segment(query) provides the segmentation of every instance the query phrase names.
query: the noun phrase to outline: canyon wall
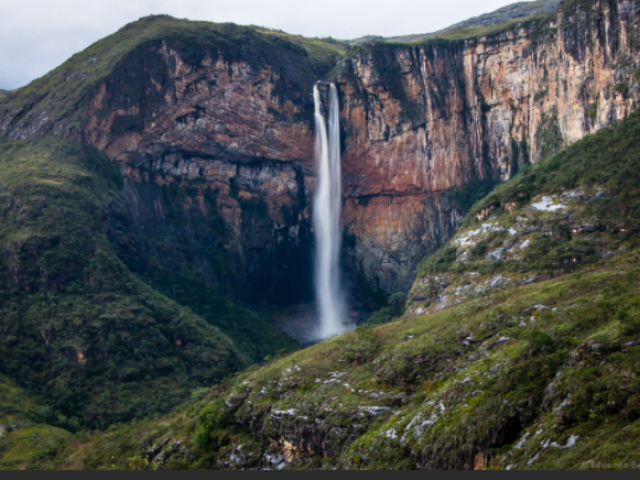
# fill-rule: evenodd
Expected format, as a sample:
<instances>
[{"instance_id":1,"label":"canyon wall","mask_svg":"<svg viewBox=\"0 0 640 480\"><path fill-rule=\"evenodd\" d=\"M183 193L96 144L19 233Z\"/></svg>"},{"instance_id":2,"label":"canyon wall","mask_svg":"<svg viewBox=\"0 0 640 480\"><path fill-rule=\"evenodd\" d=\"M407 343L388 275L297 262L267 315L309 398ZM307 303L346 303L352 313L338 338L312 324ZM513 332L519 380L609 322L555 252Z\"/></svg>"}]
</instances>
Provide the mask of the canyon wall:
<instances>
[{"instance_id":1,"label":"canyon wall","mask_svg":"<svg viewBox=\"0 0 640 480\"><path fill-rule=\"evenodd\" d=\"M369 279L377 275L384 290L407 286L418 258L433 251L456 227L461 213L446 195L449 191L477 185L479 181L506 180L526 164L533 163L599 129L625 117L638 105L638 1L601 1L563 2L555 18L531 21L504 32L463 41L434 41L409 46L373 44L343 63L339 79L343 96L343 116L347 135L344 161L347 227L356 237L355 255L363 261Z\"/></svg>"},{"instance_id":2,"label":"canyon wall","mask_svg":"<svg viewBox=\"0 0 640 480\"><path fill-rule=\"evenodd\" d=\"M409 288L417 263L453 235L475 190L511 177L516 171L629 114L636 107L638 95L638 0L574 0L561 3L557 16L525 22L505 30L466 40L432 40L417 44L371 44L349 51L337 61L335 79L340 89L343 142L345 249L352 279L367 281L371 291L390 293ZM3 101L0 134L11 141L53 133L93 144L119 163L125 178L129 212L112 212L111 236L122 258L144 269L158 267L177 274L193 268L207 283L220 285L245 301L251 290L253 303L309 298L312 245L309 207L315 184L311 87L314 80L329 74L313 68L308 51L290 42L271 36L268 52L256 42L242 46L262 53L262 62L212 49L198 53L196 60L167 37L141 43L77 101L78 116L61 118L51 109L40 108L38 94L18 108L11 98Z\"/></svg>"}]
</instances>

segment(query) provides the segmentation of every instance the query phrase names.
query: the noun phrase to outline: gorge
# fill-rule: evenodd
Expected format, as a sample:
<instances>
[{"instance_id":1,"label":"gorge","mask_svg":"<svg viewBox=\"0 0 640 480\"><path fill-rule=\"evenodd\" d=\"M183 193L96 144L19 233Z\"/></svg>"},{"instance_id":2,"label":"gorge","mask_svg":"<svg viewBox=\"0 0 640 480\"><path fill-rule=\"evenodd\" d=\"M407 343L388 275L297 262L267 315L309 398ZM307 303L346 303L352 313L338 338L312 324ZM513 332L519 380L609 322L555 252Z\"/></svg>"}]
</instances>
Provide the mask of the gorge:
<instances>
[{"instance_id":1,"label":"gorge","mask_svg":"<svg viewBox=\"0 0 640 480\"><path fill-rule=\"evenodd\" d=\"M17 399L24 393L35 405L25 414L16 399L5 412L0 393L0 425L46 429L61 447L24 465L89 468L496 468L536 466L537 458L566 467L580 438L580 462L597 457L598 436L632 448L637 438L637 277L637 147L640 92L640 0L546 0L515 6L430 36L352 41L301 37L263 28L182 20L166 16L145 17L98 42L32 84L0 96L0 385ZM319 320L312 347L304 349L275 326L284 317L306 320L316 301ZM368 323L373 312L388 309L382 321ZM0 467L4 454L0 428Z\"/></svg>"}]
</instances>

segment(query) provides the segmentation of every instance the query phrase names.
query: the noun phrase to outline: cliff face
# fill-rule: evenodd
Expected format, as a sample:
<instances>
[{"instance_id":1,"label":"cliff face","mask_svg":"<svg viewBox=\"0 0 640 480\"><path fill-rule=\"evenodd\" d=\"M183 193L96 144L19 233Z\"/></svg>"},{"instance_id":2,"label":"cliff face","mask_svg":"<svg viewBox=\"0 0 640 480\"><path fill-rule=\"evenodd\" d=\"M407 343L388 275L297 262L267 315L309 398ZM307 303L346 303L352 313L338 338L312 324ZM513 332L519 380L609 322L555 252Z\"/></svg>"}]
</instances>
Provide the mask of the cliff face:
<instances>
[{"instance_id":1,"label":"cliff face","mask_svg":"<svg viewBox=\"0 0 640 480\"><path fill-rule=\"evenodd\" d=\"M121 252L138 252L128 263L135 266L148 256L166 271L180 272L191 269L208 283L217 285L251 303L284 301L289 297L303 299L310 292L310 238L306 186L312 176L314 134L309 123L301 120L306 102L300 89L293 89L282 76L271 68L253 69L246 63L206 59L196 68L186 65L176 52L163 44L158 47L143 48L133 57L99 87L83 113L85 141L105 151L120 164L127 181L127 198L131 222L119 232L122 238L133 230L138 238L158 239L157 245L142 245L128 237ZM146 55L163 67L143 81L144 93L137 102L122 93L131 88L131 78L137 75Z\"/></svg>"},{"instance_id":2,"label":"cliff face","mask_svg":"<svg viewBox=\"0 0 640 480\"><path fill-rule=\"evenodd\" d=\"M337 81L340 88L344 143L343 161L347 250L353 271L359 271L373 288L388 292L409 288L416 264L452 236L463 215L464 202L478 185L512 177L515 171L627 115L635 108L638 88L638 0L585 0L561 3L557 16L529 21L511 29L468 40L435 40L413 45L376 44L363 47L339 62ZM314 188L311 83L322 74L311 66L308 51L282 39L272 43L261 62L213 48L195 57L167 37L139 44L77 103L80 113L75 123L65 118L48 127L52 111L38 108L39 95L18 107L5 100L1 134L9 139L36 136L52 131L95 145L120 164L128 182L129 216L142 237L152 230L158 245L148 246L115 228L123 253L176 272L197 260L206 282L258 289L261 300L273 301L287 293L281 286L293 281L301 298L309 293L311 242L309 200ZM248 42L239 51L260 50L262 44ZM185 211L177 225L167 212ZM210 256L215 249L219 258L218 264Z\"/></svg>"},{"instance_id":3,"label":"cliff face","mask_svg":"<svg viewBox=\"0 0 640 480\"><path fill-rule=\"evenodd\" d=\"M555 151L626 116L636 107L638 87L637 26L638 1L565 2L560 6L557 18L537 20L509 31L466 41L436 41L414 46L372 45L345 63L339 79L343 95L343 114L347 136L344 156L347 228L360 240L355 248L370 278L378 274L381 286L387 291L406 286L415 267L415 258L429 253L457 227L460 213L444 193L473 183L475 179L509 179L523 164L536 162Z\"/></svg>"}]
</instances>

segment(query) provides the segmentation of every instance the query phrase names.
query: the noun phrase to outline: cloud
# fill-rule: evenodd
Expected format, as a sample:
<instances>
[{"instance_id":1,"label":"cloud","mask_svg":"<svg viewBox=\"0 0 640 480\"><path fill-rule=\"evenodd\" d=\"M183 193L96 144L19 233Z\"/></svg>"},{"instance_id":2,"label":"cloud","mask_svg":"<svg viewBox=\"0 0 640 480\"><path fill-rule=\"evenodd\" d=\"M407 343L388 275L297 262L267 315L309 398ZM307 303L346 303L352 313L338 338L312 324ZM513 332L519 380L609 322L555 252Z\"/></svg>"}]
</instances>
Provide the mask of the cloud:
<instances>
[{"instance_id":1,"label":"cloud","mask_svg":"<svg viewBox=\"0 0 640 480\"><path fill-rule=\"evenodd\" d=\"M24 85L61 64L72 55L130 22L147 15L165 13L181 18L264 26L307 36L330 36L343 39L372 35L391 36L435 31L457 22L514 2L507 0L450 0L446 2L439 0L327 0L315 2L296 0L182 0L178 2L174 0L27 0L13 1L5 0L0 7L0 88L11 89Z\"/></svg>"}]
</instances>

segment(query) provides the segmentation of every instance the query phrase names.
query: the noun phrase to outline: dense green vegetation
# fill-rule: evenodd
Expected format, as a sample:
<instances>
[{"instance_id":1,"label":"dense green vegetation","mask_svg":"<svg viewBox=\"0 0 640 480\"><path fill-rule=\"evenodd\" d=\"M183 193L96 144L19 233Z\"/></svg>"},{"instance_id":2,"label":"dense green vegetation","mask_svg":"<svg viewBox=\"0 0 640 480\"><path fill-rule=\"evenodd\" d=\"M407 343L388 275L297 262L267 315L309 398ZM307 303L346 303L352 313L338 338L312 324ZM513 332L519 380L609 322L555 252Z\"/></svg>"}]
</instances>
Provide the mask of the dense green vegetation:
<instances>
[{"instance_id":1,"label":"dense green vegetation","mask_svg":"<svg viewBox=\"0 0 640 480\"><path fill-rule=\"evenodd\" d=\"M367 325L381 325L401 318L405 312L405 306L407 299L407 294L401 291L390 296L386 301L386 305L368 317L364 324Z\"/></svg>"},{"instance_id":2,"label":"dense green vegetation","mask_svg":"<svg viewBox=\"0 0 640 480\"><path fill-rule=\"evenodd\" d=\"M0 469L45 468L53 468L53 461L58 453L72 440L73 435L64 429L52 425L64 423L63 419L55 416L50 408L37 405L33 400L10 379L0 376Z\"/></svg>"},{"instance_id":3,"label":"dense green vegetation","mask_svg":"<svg viewBox=\"0 0 640 480\"><path fill-rule=\"evenodd\" d=\"M476 178L463 187L452 191L447 194L447 196L454 199L460 211L467 212L479 201L485 198L496 186L500 182L493 180L484 180Z\"/></svg>"},{"instance_id":4,"label":"dense green vegetation","mask_svg":"<svg viewBox=\"0 0 640 480\"><path fill-rule=\"evenodd\" d=\"M287 466L291 468L449 468L473 466L474 451L486 455L489 468L588 468L587 462L632 461L640 443L640 388L636 372L640 357L640 346L624 346L639 337L640 331L630 318L638 318L640 289L636 253L613 264L571 276L505 291L429 316L398 322L375 329L367 327L295 354L265 368L254 369L193 401L176 415L154 422L135 423L94 437L79 436L55 461L58 468L246 468ZM293 451L279 438L295 439L295 431L304 431Z\"/></svg>"},{"instance_id":5,"label":"dense green vegetation","mask_svg":"<svg viewBox=\"0 0 640 480\"><path fill-rule=\"evenodd\" d=\"M237 306L232 300L242 302L244 306L258 304L255 298L261 299L264 292L250 286L258 283L253 276L232 263L223 245L232 241L230 230L218 213L216 189L206 188L197 183L184 187L157 186L151 183L127 185L143 198L147 205L162 204L162 215L157 217L154 211L143 220L140 228L136 228L127 213L115 208L110 208L109 224L109 238L118 256L132 272L158 292L191 310L227 335L251 363L260 363L265 357L281 351L290 351L298 345L259 313ZM244 230L251 234L254 223L250 220L257 217L265 223L266 208L251 208L248 201L243 201L243 218L252 217L243 222ZM197 198L201 198L208 211L205 217L202 213ZM239 277L245 284L237 285Z\"/></svg>"},{"instance_id":6,"label":"dense green vegetation","mask_svg":"<svg viewBox=\"0 0 640 480\"><path fill-rule=\"evenodd\" d=\"M266 319L262 313L258 313L238 306L221 295L218 289L211 287L200 281L195 281L191 278L183 276L163 274L159 272L149 278L144 277L157 291L161 292L181 305L189 307L192 311L227 335L233 342L236 347L246 355L251 363L261 363L265 358L277 353L291 352L297 348L298 344L274 326L272 322Z\"/></svg>"},{"instance_id":7,"label":"dense green vegetation","mask_svg":"<svg viewBox=\"0 0 640 480\"><path fill-rule=\"evenodd\" d=\"M19 142L0 146L0 309L0 372L12 378L29 393L51 407L55 422L72 430L87 427L94 428L166 411L187 398L196 387L217 383L226 376L282 349L289 349L294 345L272 326L255 315L213 296L205 298L207 291L178 291L186 283L174 282L175 297L205 315L204 319L157 292L126 268L113 251L106 235L108 206L117 203L123 206L121 178L105 156L90 147L51 140L38 143ZM240 342L236 346L216 325L232 333ZM273 344L260 343L259 336Z\"/></svg>"}]
</instances>

